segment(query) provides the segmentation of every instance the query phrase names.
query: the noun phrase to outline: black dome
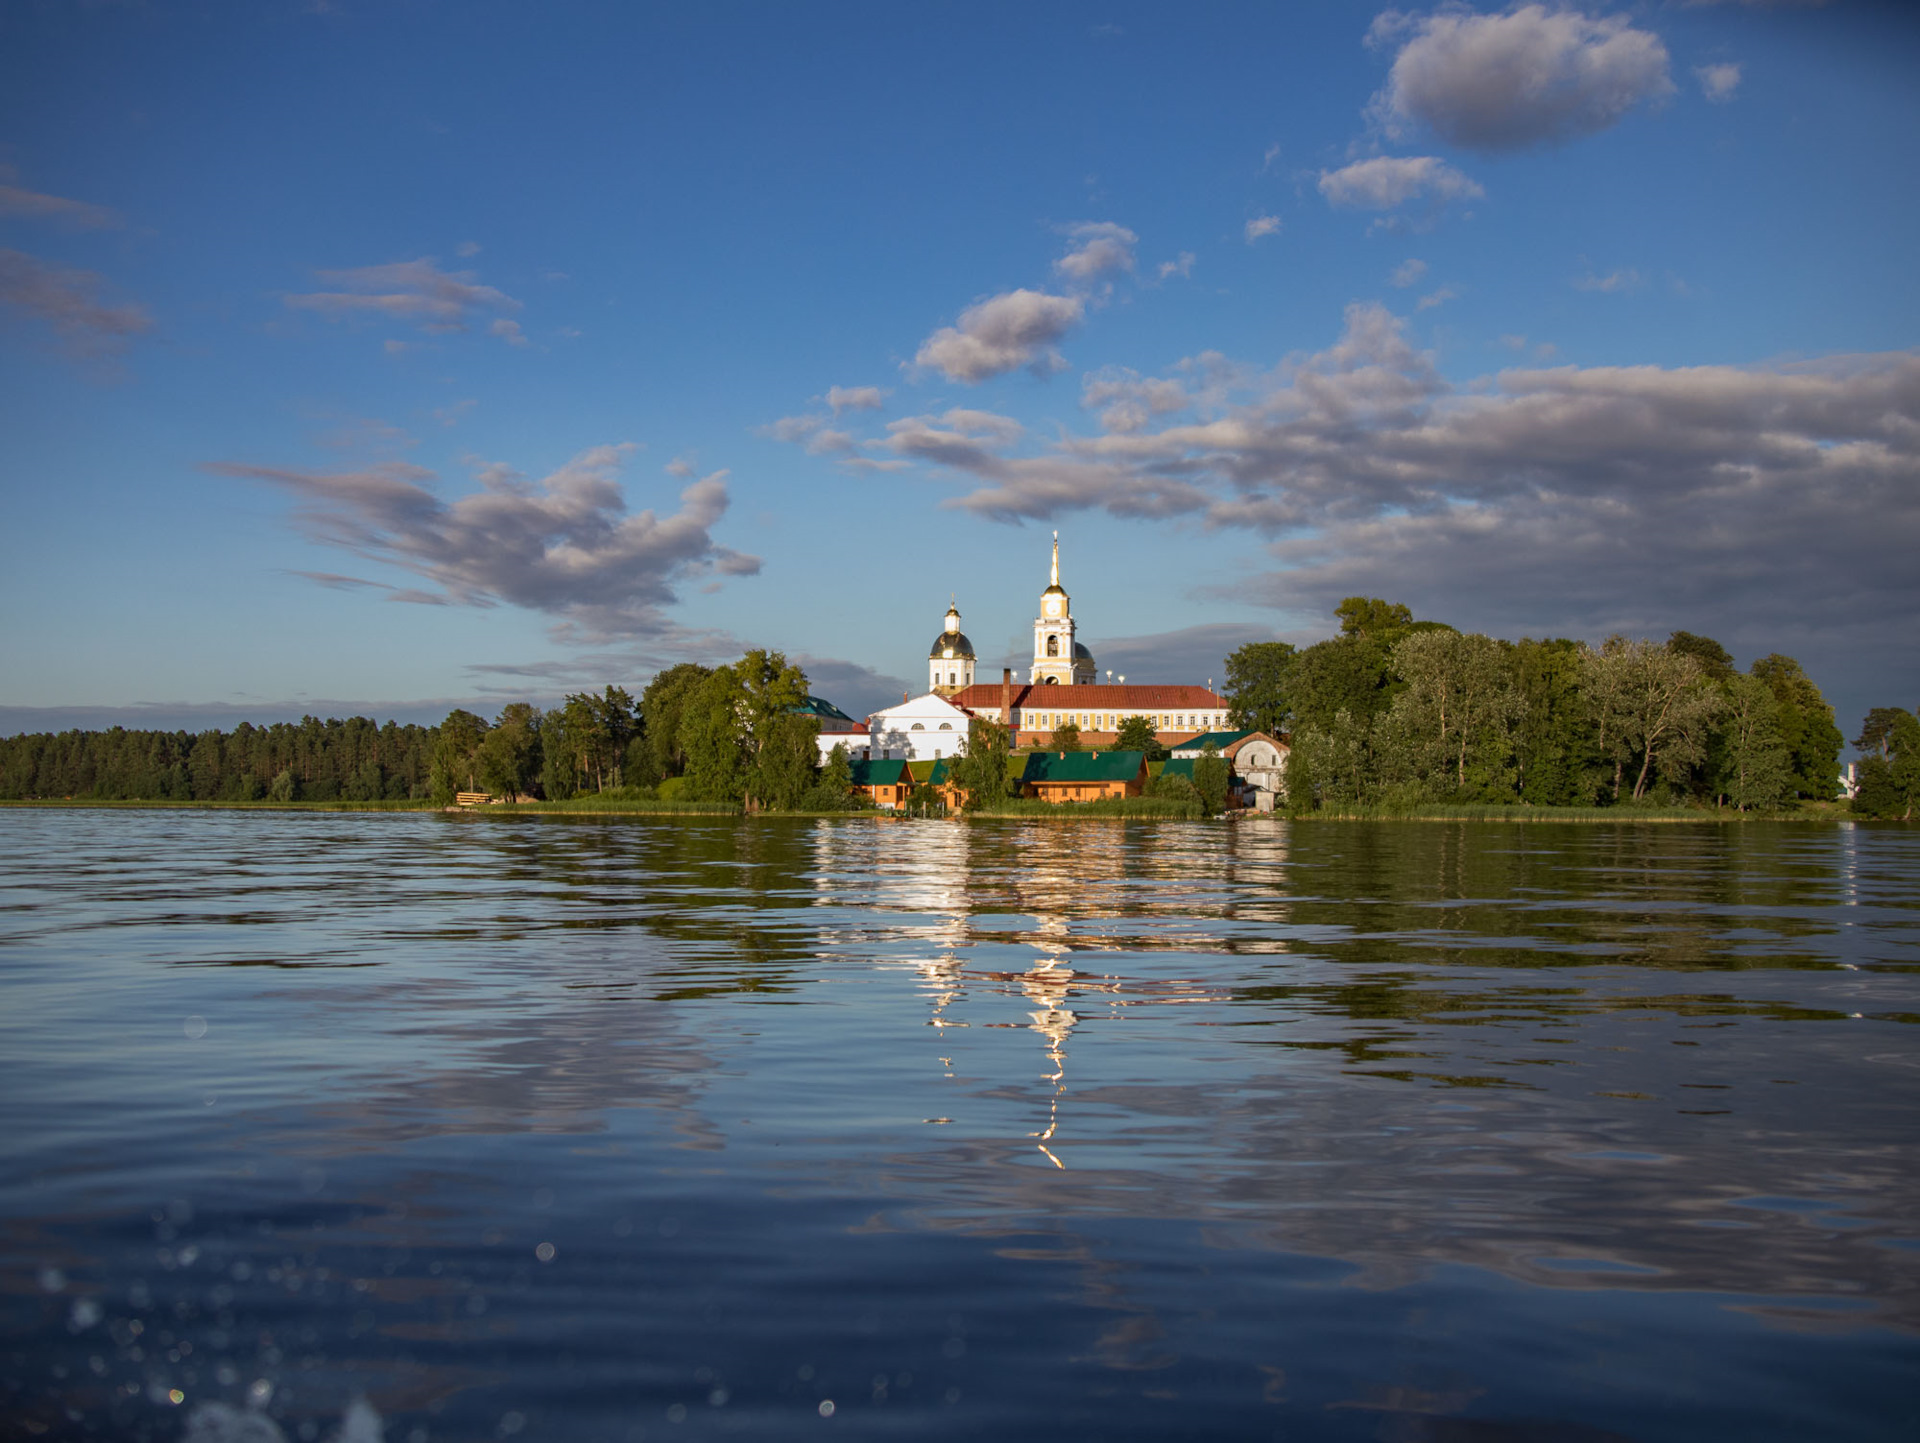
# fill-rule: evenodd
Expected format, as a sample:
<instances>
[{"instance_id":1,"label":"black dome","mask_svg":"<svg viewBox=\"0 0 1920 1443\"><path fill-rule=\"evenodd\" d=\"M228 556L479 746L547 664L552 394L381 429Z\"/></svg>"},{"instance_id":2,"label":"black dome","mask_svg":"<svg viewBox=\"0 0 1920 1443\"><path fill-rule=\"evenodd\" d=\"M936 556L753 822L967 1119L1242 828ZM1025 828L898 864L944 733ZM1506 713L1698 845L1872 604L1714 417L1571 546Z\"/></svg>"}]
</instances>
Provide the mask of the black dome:
<instances>
[{"instance_id":1,"label":"black dome","mask_svg":"<svg viewBox=\"0 0 1920 1443\"><path fill-rule=\"evenodd\" d=\"M948 633L944 631L937 636L930 650L929 659L944 659L947 648L952 647L954 659L976 660L974 649L969 639L961 632Z\"/></svg>"},{"instance_id":2,"label":"black dome","mask_svg":"<svg viewBox=\"0 0 1920 1443\"><path fill-rule=\"evenodd\" d=\"M1073 654L1075 659L1093 660L1093 654L1085 645L1076 641L1073 646Z\"/></svg>"}]
</instances>

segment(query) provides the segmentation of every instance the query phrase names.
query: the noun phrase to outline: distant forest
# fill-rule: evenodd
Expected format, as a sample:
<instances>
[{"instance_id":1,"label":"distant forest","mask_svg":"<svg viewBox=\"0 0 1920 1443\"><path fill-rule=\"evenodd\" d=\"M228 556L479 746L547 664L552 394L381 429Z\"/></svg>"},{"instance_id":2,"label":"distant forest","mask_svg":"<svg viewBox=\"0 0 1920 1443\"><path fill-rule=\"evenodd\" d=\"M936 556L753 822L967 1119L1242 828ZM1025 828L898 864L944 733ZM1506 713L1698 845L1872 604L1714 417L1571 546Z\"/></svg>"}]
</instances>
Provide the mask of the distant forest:
<instances>
[{"instance_id":1,"label":"distant forest","mask_svg":"<svg viewBox=\"0 0 1920 1443\"><path fill-rule=\"evenodd\" d=\"M1296 811L1366 807L1394 810L1435 803L1600 807L1685 805L1771 812L1838 798L1842 736L1831 706L1797 660L1776 652L1739 673L1726 649L1711 638L1675 630L1664 644L1615 636L1598 646L1563 638L1512 642L1460 631L1440 621L1416 620L1409 607L1355 596L1336 608L1341 634L1300 651L1284 642L1252 643L1227 658L1228 693L1234 724L1289 735L1288 800ZM1920 800L1920 722L1900 708L1875 708L1853 744L1863 753L1857 813L1910 817Z\"/></svg>"},{"instance_id":2,"label":"distant forest","mask_svg":"<svg viewBox=\"0 0 1920 1443\"><path fill-rule=\"evenodd\" d=\"M1598 647L1567 639L1503 641L1414 618L1407 606L1355 596L1338 607L1339 635L1301 650L1281 641L1245 645L1228 658L1226 693L1235 725L1290 736L1289 803L1294 810L1415 807L1435 802L1556 806L1675 806L1774 811L1837 797L1842 736L1831 707L1795 658L1769 654L1742 674L1715 640L1676 630L1664 644L1613 637ZM512 703L491 721L459 709L434 728L350 718L200 732L76 731L0 738L0 799L449 803L460 790L553 801L597 792L786 810L833 810L848 804L845 759L819 767L805 673L778 653L755 651L724 667L683 664L657 673L637 699L618 685L572 695L550 711ZM1901 707L1875 707L1861 724L1858 814L1911 819L1920 808L1920 721Z\"/></svg>"}]
</instances>

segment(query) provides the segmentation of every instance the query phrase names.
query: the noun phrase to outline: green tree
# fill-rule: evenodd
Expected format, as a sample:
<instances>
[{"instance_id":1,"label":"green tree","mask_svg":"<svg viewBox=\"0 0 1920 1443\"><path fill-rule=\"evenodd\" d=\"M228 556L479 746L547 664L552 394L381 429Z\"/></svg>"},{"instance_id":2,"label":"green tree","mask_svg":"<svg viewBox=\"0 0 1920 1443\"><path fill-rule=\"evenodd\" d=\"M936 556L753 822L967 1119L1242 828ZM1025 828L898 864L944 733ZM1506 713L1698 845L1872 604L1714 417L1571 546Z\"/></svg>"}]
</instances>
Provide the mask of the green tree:
<instances>
[{"instance_id":1,"label":"green tree","mask_svg":"<svg viewBox=\"0 0 1920 1443\"><path fill-rule=\"evenodd\" d=\"M814 716L787 712L774 714L763 722L748 779L747 794L765 809L790 810L798 808L814 782L820 721Z\"/></svg>"},{"instance_id":2,"label":"green tree","mask_svg":"<svg viewBox=\"0 0 1920 1443\"><path fill-rule=\"evenodd\" d=\"M1876 752L1883 761L1889 756L1889 740L1900 717L1912 715L1903 708L1875 707L1868 712L1863 722L1860 735L1853 740L1852 745L1862 753Z\"/></svg>"},{"instance_id":3,"label":"green tree","mask_svg":"<svg viewBox=\"0 0 1920 1443\"><path fill-rule=\"evenodd\" d=\"M1771 689L1758 677L1730 674L1721 685L1726 699L1717 781L1721 791L1738 810L1775 807L1792 792L1791 762L1778 727L1779 707Z\"/></svg>"},{"instance_id":4,"label":"green tree","mask_svg":"<svg viewBox=\"0 0 1920 1443\"><path fill-rule=\"evenodd\" d=\"M1209 815L1224 810L1231 774L1229 763L1222 757L1214 744L1208 743L1195 761L1193 769L1193 785Z\"/></svg>"},{"instance_id":5,"label":"green tree","mask_svg":"<svg viewBox=\"0 0 1920 1443\"><path fill-rule=\"evenodd\" d=\"M491 794L510 797L532 793L543 769L540 731L542 718L538 710L529 703L511 703L504 709L480 744L478 770L482 787Z\"/></svg>"},{"instance_id":6,"label":"green tree","mask_svg":"<svg viewBox=\"0 0 1920 1443\"><path fill-rule=\"evenodd\" d=\"M683 663L657 673L645 688L640 703L645 748L650 762L651 774L639 780L651 783L683 774L686 769L686 758L680 739L682 719L686 705L712 673L712 669L695 663Z\"/></svg>"},{"instance_id":7,"label":"green tree","mask_svg":"<svg viewBox=\"0 0 1920 1443\"><path fill-rule=\"evenodd\" d=\"M1051 733L1046 749L1054 752L1077 751L1081 749L1081 743L1079 729L1073 721L1062 721Z\"/></svg>"},{"instance_id":8,"label":"green tree","mask_svg":"<svg viewBox=\"0 0 1920 1443\"><path fill-rule=\"evenodd\" d=\"M451 802L454 791L479 791L479 751L488 728L486 721L465 709L455 709L449 713L438 729L433 761L436 769L434 792L437 801L444 791L446 802Z\"/></svg>"},{"instance_id":9,"label":"green tree","mask_svg":"<svg viewBox=\"0 0 1920 1443\"><path fill-rule=\"evenodd\" d=\"M1799 796L1823 800L1832 799L1838 791L1839 755L1845 740L1835 721L1833 709L1796 660L1776 653L1757 660L1749 671L1768 685L1778 703L1780 736L1788 751L1794 789Z\"/></svg>"},{"instance_id":10,"label":"green tree","mask_svg":"<svg viewBox=\"0 0 1920 1443\"><path fill-rule=\"evenodd\" d=\"M1718 641L1682 630L1671 632L1666 649L1677 654L1692 656L1700 665L1703 674L1717 683L1722 683L1737 674L1732 656Z\"/></svg>"},{"instance_id":11,"label":"green tree","mask_svg":"<svg viewBox=\"0 0 1920 1443\"><path fill-rule=\"evenodd\" d=\"M1920 804L1920 720L1903 710L1891 709L1895 713L1888 721L1884 739L1884 755L1864 757L1858 768L1858 785L1851 809L1864 815L1911 820Z\"/></svg>"},{"instance_id":12,"label":"green tree","mask_svg":"<svg viewBox=\"0 0 1920 1443\"><path fill-rule=\"evenodd\" d=\"M1514 742L1518 789L1524 801L1537 805L1591 804L1596 799L1606 759L1595 753L1592 740L1594 727L1582 681L1581 643L1568 639L1535 640L1527 637L1515 645L1511 659L1515 685L1525 706L1516 723Z\"/></svg>"},{"instance_id":13,"label":"green tree","mask_svg":"<svg viewBox=\"0 0 1920 1443\"><path fill-rule=\"evenodd\" d=\"M1344 599L1335 609L1335 616L1340 621L1342 634L1366 636L1397 633L1414 624L1411 608L1380 599L1354 596Z\"/></svg>"},{"instance_id":14,"label":"green tree","mask_svg":"<svg viewBox=\"0 0 1920 1443\"><path fill-rule=\"evenodd\" d=\"M1005 799L1007 792L1007 760L1010 750L1010 730L987 718L975 716L970 720L965 748L961 754L948 761L948 775L964 798L963 806L970 810L993 805Z\"/></svg>"},{"instance_id":15,"label":"green tree","mask_svg":"<svg viewBox=\"0 0 1920 1443\"><path fill-rule=\"evenodd\" d=\"M1226 696L1230 725L1238 729L1259 730L1281 736L1292 715L1290 684L1297 652L1294 646L1281 641L1247 643L1226 658Z\"/></svg>"},{"instance_id":16,"label":"green tree","mask_svg":"<svg viewBox=\"0 0 1920 1443\"><path fill-rule=\"evenodd\" d=\"M824 764L802 802L802 806L808 811L825 812L853 810L858 803L852 791L853 781L849 754L844 744L836 744L830 751Z\"/></svg>"},{"instance_id":17,"label":"green tree","mask_svg":"<svg viewBox=\"0 0 1920 1443\"><path fill-rule=\"evenodd\" d=\"M789 717L808 695L805 673L788 662L782 653L754 649L733 665L715 669L684 704L679 741L686 760L689 795L695 799L766 803L765 788L786 796L799 729L778 719ZM761 753L771 745L776 753L761 769Z\"/></svg>"},{"instance_id":18,"label":"green tree","mask_svg":"<svg viewBox=\"0 0 1920 1443\"><path fill-rule=\"evenodd\" d=\"M1428 796L1477 796L1501 801L1512 795L1515 772L1513 764L1513 729L1526 704L1515 688L1506 648L1488 636L1434 629L1403 636L1391 653L1393 673L1404 685L1381 724L1383 744L1400 760L1399 772L1417 782Z\"/></svg>"},{"instance_id":19,"label":"green tree","mask_svg":"<svg viewBox=\"0 0 1920 1443\"><path fill-rule=\"evenodd\" d=\"M1722 706L1721 697L1693 656L1668 650L1665 646L1614 636L1598 651L1585 652L1586 689L1595 700L1594 717L1602 747L1612 752L1615 764L1614 798L1620 797L1626 767L1639 763L1631 798L1642 801L1655 775L1670 778L1703 758L1706 731Z\"/></svg>"},{"instance_id":20,"label":"green tree","mask_svg":"<svg viewBox=\"0 0 1920 1443\"><path fill-rule=\"evenodd\" d=\"M1158 741L1156 727L1152 718L1142 715L1123 717L1117 733L1115 745L1116 749L1141 751L1148 761L1166 760L1169 750Z\"/></svg>"}]
</instances>

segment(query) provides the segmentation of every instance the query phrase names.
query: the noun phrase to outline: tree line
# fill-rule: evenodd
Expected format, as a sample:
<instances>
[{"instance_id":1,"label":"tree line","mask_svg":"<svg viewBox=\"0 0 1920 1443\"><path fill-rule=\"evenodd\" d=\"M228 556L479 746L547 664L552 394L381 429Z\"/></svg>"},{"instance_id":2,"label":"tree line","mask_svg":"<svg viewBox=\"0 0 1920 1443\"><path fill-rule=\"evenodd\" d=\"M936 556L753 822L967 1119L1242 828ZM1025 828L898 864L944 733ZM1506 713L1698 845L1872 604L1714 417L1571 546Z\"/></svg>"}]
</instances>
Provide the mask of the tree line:
<instances>
[{"instance_id":1,"label":"tree line","mask_svg":"<svg viewBox=\"0 0 1920 1443\"><path fill-rule=\"evenodd\" d=\"M594 794L726 802L751 810L837 810L852 806L850 768L844 753L822 768L817 751L818 720L795 710L808 699L808 678L779 652L753 651L727 666L680 665L658 672L637 699L620 685L571 695L547 711L523 702L510 703L491 721L467 709L455 709L437 726L385 724L362 717L205 731L81 730L0 738L0 798L195 801L430 801L446 805L464 790L511 798L562 800Z\"/></svg>"},{"instance_id":2,"label":"tree line","mask_svg":"<svg viewBox=\"0 0 1920 1443\"><path fill-rule=\"evenodd\" d=\"M1408 606L1356 596L1338 606L1339 635L1301 650L1281 641L1248 644L1228 658L1226 693L1234 726L1290 734L1289 791L1294 808L1462 802L1579 806L1686 804L1762 811L1838 796L1841 735L1832 708L1795 658L1775 653L1739 673L1725 647L1708 637L1677 630L1663 643L1613 636L1597 647L1566 638L1513 642L1461 631L1440 621L1416 620ZM1891 709L1878 709L1856 747L1885 738L1886 785L1920 765L1920 734L1908 738Z\"/></svg>"}]
</instances>

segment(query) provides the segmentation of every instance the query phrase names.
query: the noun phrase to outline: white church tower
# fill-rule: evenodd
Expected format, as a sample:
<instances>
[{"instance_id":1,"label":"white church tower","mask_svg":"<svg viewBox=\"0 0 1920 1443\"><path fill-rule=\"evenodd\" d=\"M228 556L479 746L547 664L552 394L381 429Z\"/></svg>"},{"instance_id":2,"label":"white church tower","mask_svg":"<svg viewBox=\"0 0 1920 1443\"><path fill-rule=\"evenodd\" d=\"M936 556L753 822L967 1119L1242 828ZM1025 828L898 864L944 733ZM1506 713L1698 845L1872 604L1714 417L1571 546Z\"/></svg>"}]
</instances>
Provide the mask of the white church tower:
<instances>
[{"instance_id":1,"label":"white church tower","mask_svg":"<svg viewBox=\"0 0 1920 1443\"><path fill-rule=\"evenodd\" d=\"M1040 615L1034 623L1034 656L1028 679L1031 684L1092 685L1096 678L1096 666L1091 652L1075 640L1076 625L1071 613L1070 598L1060 584L1058 531L1054 535L1050 586L1042 593Z\"/></svg>"},{"instance_id":2,"label":"white church tower","mask_svg":"<svg viewBox=\"0 0 1920 1443\"><path fill-rule=\"evenodd\" d=\"M950 605L944 620L943 631L934 639L929 658L929 692L945 697L974 684L976 656L971 642L960 629L961 618L956 605Z\"/></svg>"}]
</instances>

